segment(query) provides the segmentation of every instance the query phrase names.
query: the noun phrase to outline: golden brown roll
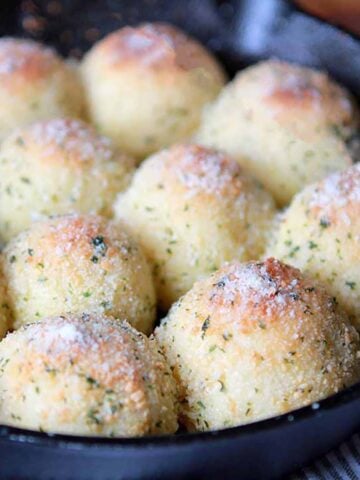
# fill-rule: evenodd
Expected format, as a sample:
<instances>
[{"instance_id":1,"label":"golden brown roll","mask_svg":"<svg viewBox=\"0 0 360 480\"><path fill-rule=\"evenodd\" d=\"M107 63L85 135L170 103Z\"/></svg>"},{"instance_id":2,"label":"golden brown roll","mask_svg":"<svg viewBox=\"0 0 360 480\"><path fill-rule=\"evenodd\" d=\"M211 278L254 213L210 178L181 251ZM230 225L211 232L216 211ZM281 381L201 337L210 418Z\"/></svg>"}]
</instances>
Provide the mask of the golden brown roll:
<instances>
[{"instance_id":1,"label":"golden brown roll","mask_svg":"<svg viewBox=\"0 0 360 480\"><path fill-rule=\"evenodd\" d=\"M97 135L94 129L81 121L67 118L61 118L39 122L15 131L4 140L0 148L0 238L6 241L29 226L32 221L48 215L77 212L82 213L97 213L107 216L111 215L113 202L117 193L126 187L134 170L134 163L132 159L114 150L112 143L108 138Z\"/></svg>"},{"instance_id":2,"label":"golden brown roll","mask_svg":"<svg viewBox=\"0 0 360 480\"><path fill-rule=\"evenodd\" d=\"M238 425L281 414L312 403L335 393L358 380L360 372L359 349L359 336L347 317L321 285L303 276L300 271L273 259L269 259L264 262L230 263L206 279L197 282L191 290L175 304L156 330L156 336L164 351L180 387L181 413L183 420L189 429L210 430Z\"/></svg>"},{"instance_id":3,"label":"golden brown roll","mask_svg":"<svg viewBox=\"0 0 360 480\"><path fill-rule=\"evenodd\" d=\"M360 164L356 165L341 173L337 173L332 175L320 182L310 186L296 196L283 216L268 253L277 257L300 268L310 275L321 280L351 316L356 326L360 329L360 246L359 242L360 222Z\"/></svg>"},{"instance_id":4,"label":"golden brown roll","mask_svg":"<svg viewBox=\"0 0 360 480\"><path fill-rule=\"evenodd\" d=\"M150 333L155 317L155 299L153 283L150 270L141 250L120 224L115 225L100 217L88 215L71 215L57 217L33 224L29 230L23 232L9 242L4 250L2 260L4 273L8 288L9 303L13 312L15 328L27 323L41 320L46 317L68 313L91 313L112 315L116 318L124 319L141 331Z\"/></svg>"},{"instance_id":5,"label":"golden brown roll","mask_svg":"<svg viewBox=\"0 0 360 480\"><path fill-rule=\"evenodd\" d=\"M83 60L82 71L91 117L102 133L108 135L126 152L140 158L182 139L189 137L198 126L202 109L204 105L215 98L225 81L225 76L220 66L208 50L176 28L167 24L151 23L135 27L125 27L109 35L92 47Z\"/></svg>"},{"instance_id":6,"label":"golden brown roll","mask_svg":"<svg viewBox=\"0 0 360 480\"><path fill-rule=\"evenodd\" d=\"M22 126L38 120L48 119L61 116L70 116L80 118L84 117L85 109L84 95L79 76L75 68L61 59L53 49L31 40L19 39L4 36L0 41L0 139L4 138L16 127Z\"/></svg>"},{"instance_id":7,"label":"golden brown roll","mask_svg":"<svg viewBox=\"0 0 360 480\"><path fill-rule=\"evenodd\" d=\"M258 258L262 253L275 210L272 198L256 181L244 174L237 163L224 154L195 145L176 145L145 160L134 176L129 189L119 196L115 206L116 217L125 223L130 231L139 241L152 265L159 299L162 307L166 309L192 286L195 280L216 270L225 261L235 258L243 260Z\"/></svg>"},{"instance_id":8,"label":"golden brown roll","mask_svg":"<svg viewBox=\"0 0 360 480\"><path fill-rule=\"evenodd\" d=\"M349 93L329 78L326 74L307 68L274 60L269 60L250 67L239 73L233 81L225 87L216 101L205 111L200 129L195 140L205 145L221 149L232 155L245 169L259 179L272 194L280 206L287 204L295 193L299 191L306 185L318 180L335 171L342 170L351 165L354 145L353 138L359 128L359 114Z\"/></svg>"},{"instance_id":9,"label":"golden brown roll","mask_svg":"<svg viewBox=\"0 0 360 480\"><path fill-rule=\"evenodd\" d=\"M40 323L28 325L9 335L0 344L0 423L40 431L92 436L129 437L156 434L173 433L177 430L176 388L170 370L161 354L155 341L138 332L127 323L102 316L82 314L49 318Z\"/></svg>"}]
</instances>

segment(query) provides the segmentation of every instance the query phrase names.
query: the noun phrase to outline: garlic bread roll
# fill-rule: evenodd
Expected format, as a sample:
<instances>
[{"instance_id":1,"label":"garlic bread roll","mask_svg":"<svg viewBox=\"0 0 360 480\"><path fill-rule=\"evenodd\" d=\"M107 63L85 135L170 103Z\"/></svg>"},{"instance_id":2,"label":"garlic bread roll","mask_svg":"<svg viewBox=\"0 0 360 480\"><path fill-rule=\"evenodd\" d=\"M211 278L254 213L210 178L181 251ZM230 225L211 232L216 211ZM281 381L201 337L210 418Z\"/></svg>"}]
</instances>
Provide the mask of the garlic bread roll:
<instances>
[{"instance_id":1,"label":"garlic bread roll","mask_svg":"<svg viewBox=\"0 0 360 480\"><path fill-rule=\"evenodd\" d=\"M342 306L351 316L356 327L360 329L360 213L360 165L357 164L343 172L334 174L321 181L310 186L296 196L283 216L273 240L268 250L268 254L272 255L300 268L311 276L324 282L331 294L335 296Z\"/></svg>"},{"instance_id":2,"label":"garlic bread roll","mask_svg":"<svg viewBox=\"0 0 360 480\"><path fill-rule=\"evenodd\" d=\"M179 383L180 393L181 417L190 430L212 430L244 424L284 413L310 404L335 393L359 380L360 371L359 336L346 315L321 285L303 276L300 271L273 259L269 259L263 262L230 263L206 279L197 282L191 290L174 305L168 315L156 330L156 337L161 345Z\"/></svg>"},{"instance_id":3,"label":"garlic bread roll","mask_svg":"<svg viewBox=\"0 0 360 480\"><path fill-rule=\"evenodd\" d=\"M7 336L0 344L0 423L22 428L63 434L110 437L136 437L150 434L155 435L175 432L177 428L176 389L171 373L156 343L134 329L129 324L99 315L82 314L49 318L40 323L30 324Z\"/></svg>"},{"instance_id":4,"label":"garlic bread roll","mask_svg":"<svg viewBox=\"0 0 360 480\"><path fill-rule=\"evenodd\" d=\"M83 90L79 75L75 68L61 59L54 50L35 41L8 37L1 37L0 42L0 140L6 136L15 128L26 125L35 121L61 116L70 116L78 118L83 118L85 114L85 103Z\"/></svg>"},{"instance_id":5,"label":"garlic bread roll","mask_svg":"<svg viewBox=\"0 0 360 480\"><path fill-rule=\"evenodd\" d=\"M244 174L236 162L224 154L195 145L176 145L145 160L135 174L129 188L119 196L115 206L115 217L126 224L129 230L138 240L152 265L160 304L165 310L192 286L197 279L214 271L225 261L235 258L245 260L258 258L262 253L275 210L272 198L256 181Z\"/></svg>"},{"instance_id":6,"label":"garlic bread roll","mask_svg":"<svg viewBox=\"0 0 360 480\"><path fill-rule=\"evenodd\" d=\"M52 218L45 221L34 223L29 230L23 232L8 243L3 253L3 269L8 288L8 296L10 307L13 311L15 328L47 317L68 313L91 313L112 315L116 318L124 319L141 331L147 333L151 332L155 316L155 295L150 269L139 246L128 234L121 224L116 225L100 217L88 215L71 215Z\"/></svg>"},{"instance_id":7,"label":"garlic bread roll","mask_svg":"<svg viewBox=\"0 0 360 480\"><path fill-rule=\"evenodd\" d=\"M333 172L344 169L352 164L352 157L359 159L359 145L356 135L359 131L359 113L349 93L333 81L325 74L312 69L274 60L268 60L241 71L204 113L201 126L196 136L196 141L205 145L221 149L232 155L241 164L244 169L257 177L273 195L280 207L286 205L295 194L308 184L321 179Z\"/></svg>"},{"instance_id":8,"label":"garlic bread roll","mask_svg":"<svg viewBox=\"0 0 360 480\"><path fill-rule=\"evenodd\" d=\"M122 150L140 159L168 145L190 136L199 125L201 112L204 106L216 97L225 81L223 70L209 51L175 27L165 24L149 23L134 27L126 27L112 33L94 45L84 58L82 65L82 71L91 118L101 132L112 138Z\"/></svg>"},{"instance_id":9,"label":"garlic bread roll","mask_svg":"<svg viewBox=\"0 0 360 480\"><path fill-rule=\"evenodd\" d=\"M127 186L134 169L134 161L114 149L112 143L108 138L98 135L93 128L81 121L68 118L60 118L38 122L24 128L15 130L0 146L0 239L7 241L30 225L32 221L49 215L73 213L95 213L110 217L112 210L112 204L117 193Z\"/></svg>"}]
</instances>

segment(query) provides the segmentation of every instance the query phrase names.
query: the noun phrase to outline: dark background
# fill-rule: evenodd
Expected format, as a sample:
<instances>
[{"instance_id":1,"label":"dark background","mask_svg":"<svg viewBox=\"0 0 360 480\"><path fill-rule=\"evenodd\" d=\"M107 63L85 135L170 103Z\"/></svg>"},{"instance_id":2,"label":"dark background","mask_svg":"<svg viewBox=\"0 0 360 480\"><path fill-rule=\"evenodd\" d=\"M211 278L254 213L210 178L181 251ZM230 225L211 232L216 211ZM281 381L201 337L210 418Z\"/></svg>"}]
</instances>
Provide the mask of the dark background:
<instances>
[{"instance_id":1,"label":"dark background","mask_svg":"<svg viewBox=\"0 0 360 480\"><path fill-rule=\"evenodd\" d=\"M64 55L71 55L79 58L93 43L109 32L127 24L137 24L144 21L168 21L181 27L198 38L217 54L231 74L243 66L260 59L272 56L328 70L337 79L352 89L356 95L360 97L360 44L355 38L340 29L331 26L297 9L292 2L283 0L103 0L2 0L0 4L0 35L13 35L30 37L55 46Z\"/></svg>"}]
</instances>

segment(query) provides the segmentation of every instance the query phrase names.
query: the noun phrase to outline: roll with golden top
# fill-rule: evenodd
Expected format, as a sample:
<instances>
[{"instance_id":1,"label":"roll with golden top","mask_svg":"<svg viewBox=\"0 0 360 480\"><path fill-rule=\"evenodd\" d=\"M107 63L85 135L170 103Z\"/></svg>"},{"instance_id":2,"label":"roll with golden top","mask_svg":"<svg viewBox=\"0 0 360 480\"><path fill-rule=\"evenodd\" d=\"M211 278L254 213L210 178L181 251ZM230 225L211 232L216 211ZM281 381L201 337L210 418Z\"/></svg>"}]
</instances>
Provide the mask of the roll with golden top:
<instances>
[{"instance_id":1,"label":"roll with golden top","mask_svg":"<svg viewBox=\"0 0 360 480\"><path fill-rule=\"evenodd\" d=\"M4 138L15 128L40 120L61 116L70 116L83 119L85 112L85 104L83 91L80 78L75 68L61 59L53 49L31 40L19 39L3 36L0 40L0 139Z\"/></svg>"},{"instance_id":2,"label":"roll with golden top","mask_svg":"<svg viewBox=\"0 0 360 480\"><path fill-rule=\"evenodd\" d=\"M101 132L109 136L126 152L140 158L191 135L198 126L203 106L215 98L224 84L225 76L220 66L209 51L175 27L165 24L149 23L134 27L126 27L112 33L96 44L92 48L85 56L82 65L82 72L92 121L97 125Z\"/></svg>"},{"instance_id":3,"label":"roll with golden top","mask_svg":"<svg viewBox=\"0 0 360 480\"><path fill-rule=\"evenodd\" d=\"M226 155L197 145L176 145L147 159L136 172L129 189L119 196L115 206L116 217L125 223L132 234L137 238L152 265L157 287L158 297L162 307L166 309L192 286L197 279L214 271L225 261L235 258L242 260L258 258L262 252L275 209L271 196L255 181L243 173L239 165Z\"/></svg>"},{"instance_id":4,"label":"roll with golden top","mask_svg":"<svg viewBox=\"0 0 360 480\"><path fill-rule=\"evenodd\" d=\"M358 380L360 375L359 336L346 315L320 284L306 278L296 269L273 259L269 259L264 262L230 263L206 279L198 282L189 292L176 303L156 331L156 336L163 349L180 385L181 417L189 429L206 430L219 429L247 423L287 412L312 403L335 393Z\"/></svg>"},{"instance_id":5,"label":"roll with golden top","mask_svg":"<svg viewBox=\"0 0 360 480\"><path fill-rule=\"evenodd\" d=\"M30 229L21 233L6 245L2 257L3 270L8 289L8 298L10 307L13 311L15 328L28 323L41 320L45 317L67 313L91 313L112 315L116 318L124 319L141 331L150 333L155 317L155 294L150 270L141 250L120 224L115 225L100 217L88 215L71 215L52 218L42 222L35 222Z\"/></svg>"},{"instance_id":6,"label":"roll with golden top","mask_svg":"<svg viewBox=\"0 0 360 480\"><path fill-rule=\"evenodd\" d=\"M333 172L344 169L352 164L352 157L359 159L358 142L355 141L359 128L359 113L350 94L323 73L307 68L274 60L269 60L250 67L239 73L233 81L227 85L212 105L205 111L200 128L195 140L205 145L221 149L234 156L244 169L258 178L273 195L280 207L287 204L295 193L301 190L305 185L321 179Z\"/></svg>"},{"instance_id":7,"label":"roll with golden top","mask_svg":"<svg viewBox=\"0 0 360 480\"><path fill-rule=\"evenodd\" d=\"M112 213L112 204L117 193L126 187L134 170L134 161L114 149L112 143L108 138L97 135L94 129L81 121L68 118L60 118L35 123L30 126L15 130L0 146L0 237L6 241L29 226L31 222L44 216L76 212L83 213L96 213L108 216Z\"/></svg>"},{"instance_id":8,"label":"roll with golden top","mask_svg":"<svg viewBox=\"0 0 360 480\"><path fill-rule=\"evenodd\" d=\"M350 314L356 326L360 329L360 193L360 164L356 165L341 173L335 173L322 181L310 186L296 196L283 216L268 253L277 257L300 268L310 275L324 282L329 290Z\"/></svg>"},{"instance_id":9,"label":"roll with golden top","mask_svg":"<svg viewBox=\"0 0 360 480\"><path fill-rule=\"evenodd\" d=\"M28 325L9 335L0 343L0 423L23 428L64 434L114 437L132 437L150 434L155 435L176 432L177 425L176 385L154 339L150 340L127 323L97 315L82 314L49 318L40 323Z\"/></svg>"}]
</instances>

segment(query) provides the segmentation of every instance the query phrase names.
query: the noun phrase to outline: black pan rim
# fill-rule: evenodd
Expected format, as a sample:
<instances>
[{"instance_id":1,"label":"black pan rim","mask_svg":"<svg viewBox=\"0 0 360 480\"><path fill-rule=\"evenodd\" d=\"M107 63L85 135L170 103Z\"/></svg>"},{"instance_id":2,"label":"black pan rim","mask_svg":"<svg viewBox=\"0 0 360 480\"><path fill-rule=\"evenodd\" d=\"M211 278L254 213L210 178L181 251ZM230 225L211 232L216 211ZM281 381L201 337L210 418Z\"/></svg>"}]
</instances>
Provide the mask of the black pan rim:
<instances>
[{"instance_id":1,"label":"black pan rim","mask_svg":"<svg viewBox=\"0 0 360 480\"><path fill-rule=\"evenodd\" d=\"M316 416L321 415L325 412L356 401L360 402L360 381L352 386L324 399L301 408L276 416L243 425L220 430L205 432L188 432L172 435L150 436L133 438L80 436L40 432L2 425L0 425L0 441L7 441L13 443L30 444L36 446L52 448L73 449L78 450L82 448L110 449L129 450L138 449L172 447L187 446L197 443L206 443L237 438L244 435L250 435L259 433L279 427L285 427L292 423L305 421Z\"/></svg>"}]
</instances>

